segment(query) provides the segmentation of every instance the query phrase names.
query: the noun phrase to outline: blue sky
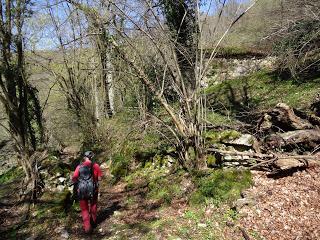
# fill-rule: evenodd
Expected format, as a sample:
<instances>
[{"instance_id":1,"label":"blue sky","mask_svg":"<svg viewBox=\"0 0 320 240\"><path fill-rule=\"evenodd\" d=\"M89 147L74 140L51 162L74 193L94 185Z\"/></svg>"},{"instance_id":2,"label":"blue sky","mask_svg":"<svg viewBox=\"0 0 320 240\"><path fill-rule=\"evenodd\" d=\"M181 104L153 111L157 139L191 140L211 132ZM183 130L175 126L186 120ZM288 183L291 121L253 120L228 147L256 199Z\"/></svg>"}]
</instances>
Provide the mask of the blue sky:
<instances>
[{"instance_id":1,"label":"blue sky","mask_svg":"<svg viewBox=\"0 0 320 240\"><path fill-rule=\"evenodd\" d=\"M50 18L48 14L48 10L46 7L47 3L54 5L53 10L53 14L57 17L61 19L61 21L66 20L67 16L62 7L61 2L63 1L55 0L38 0L33 2L36 4L33 7L34 14L32 18L28 20L26 25L27 41L27 48L34 48L38 50L54 49L58 45L57 40L55 36L55 32L54 28L50 24ZM221 5L224 0L204 0L201 6L202 12L208 12L210 16L217 10L217 6L221 6ZM234 1L238 3L243 3L251 1L249 0L226 0L226 4L227 2ZM68 27L67 25L63 27L68 31ZM55 5L59 2L60 4Z\"/></svg>"}]
</instances>

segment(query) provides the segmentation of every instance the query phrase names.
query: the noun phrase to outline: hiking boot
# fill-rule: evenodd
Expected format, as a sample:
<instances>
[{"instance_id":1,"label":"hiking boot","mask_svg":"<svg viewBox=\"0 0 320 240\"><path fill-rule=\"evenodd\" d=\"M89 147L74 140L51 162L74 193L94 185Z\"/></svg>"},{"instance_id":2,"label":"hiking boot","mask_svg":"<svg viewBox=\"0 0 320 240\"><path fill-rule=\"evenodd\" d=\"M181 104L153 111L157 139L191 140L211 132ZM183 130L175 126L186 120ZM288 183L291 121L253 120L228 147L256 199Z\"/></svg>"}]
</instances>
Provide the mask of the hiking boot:
<instances>
[{"instance_id":1,"label":"hiking boot","mask_svg":"<svg viewBox=\"0 0 320 240\"><path fill-rule=\"evenodd\" d=\"M88 231L84 231L85 234L87 235L91 235L93 231L93 228L91 226L90 229Z\"/></svg>"},{"instance_id":2,"label":"hiking boot","mask_svg":"<svg viewBox=\"0 0 320 240\"><path fill-rule=\"evenodd\" d=\"M97 223L94 221L93 221L92 217L90 220L90 224L93 230L94 229L97 227Z\"/></svg>"}]
</instances>

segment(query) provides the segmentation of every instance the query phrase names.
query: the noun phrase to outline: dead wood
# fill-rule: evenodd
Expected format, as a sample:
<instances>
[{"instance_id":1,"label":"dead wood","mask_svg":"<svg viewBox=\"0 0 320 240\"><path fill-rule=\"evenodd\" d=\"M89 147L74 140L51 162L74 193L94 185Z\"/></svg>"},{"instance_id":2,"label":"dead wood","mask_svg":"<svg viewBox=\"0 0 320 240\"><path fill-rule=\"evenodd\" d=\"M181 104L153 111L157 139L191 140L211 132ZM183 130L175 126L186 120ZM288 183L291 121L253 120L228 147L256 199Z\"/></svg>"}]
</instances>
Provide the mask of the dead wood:
<instances>
[{"instance_id":1,"label":"dead wood","mask_svg":"<svg viewBox=\"0 0 320 240\"><path fill-rule=\"evenodd\" d=\"M312 167L319 166L320 164L320 159L316 159L303 158L303 156L300 158L292 158L289 156L286 158L281 158L275 161L274 160L274 165L278 168L282 170L286 170L294 168L305 167Z\"/></svg>"},{"instance_id":2,"label":"dead wood","mask_svg":"<svg viewBox=\"0 0 320 240\"><path fill-rule=\"evenodd\" d=\"M320 117L319 117L314 114L312 114L308 116L308 118L309 122L316 126L320 126Z\"/></svg>"},{"instance_id":3,"label":"dead wood","mask_svg":"<svg viewBox=\"0 0 320 240\"><path fill-rule=\"evenodd\" d=\"M276 107L264 115L260 120L258 128L263 135L269 133L270 135L259 141L258 150L251 145L245 145L250 149L245 151L243 149L229 150L223 150L212 147L208 149L208 153L214 153L217 164L227 167L243 167L251 169L270 170L285 170L305 167L320 166L320 155L312 155L319 150L320 142L320 118L314 114L310 114L294 109L283 103L279 103ZM236 141L224 142L225 145L240 144ZM272 151L279 149L291 152L286 154L282 152ZM261 150L267 150L268 154L259 152L261 146ZM293 150L296 155L292 154Z\"/></svg>"},{"instance_id":4,"label":"dead wood","mask_svg":"<svg viewBox=\"0 0 320 240\"><path fill-rule=\"evenodd\" d=\"M250 237L246 231L243 227L239 226L240 232L241 230L242 236L243 236L245 240L250 240Z\"/></svg>"},{"instance_id":5,"label":"dead wood","mask_svg":"<svg viewBox=\"0 0 320 240\"><path fill-rule=\"evenodd\" d=\"M264 115L260 120L258 124L258 130L263 132L266 131L271 130L280 131L278 130L285 131L300 130L307 129L311 129L315 127L307 120L300 117L295 114L294 109L283 103L278 103L276 107L269 112Z\"/></svg>"},{"instance_id":6,"label":"dead wood","mask_svg":"<svg viewBox=\"0 0 320 240\"><path fill-rule=\"evenodd\" d=\"M264 141L267 148L271 149L284 147L291 146L295 148L302 146L305 148L313 148L317 146L320 142L320 130L318 129L309 129L305 130L299 130L282 133L273 134L267 137Z\"/></svg>"},{"instance_id":7,"label":"dead wood","mask_svg":"<svg viewBox=\"0 0 320 240\"><path fill-rule=\"evenodd\" d=\"M310 109L314 112L316 116L320 116L320 93L318 93L313 103L311 104Z\"/></svg>"}]
</instances>

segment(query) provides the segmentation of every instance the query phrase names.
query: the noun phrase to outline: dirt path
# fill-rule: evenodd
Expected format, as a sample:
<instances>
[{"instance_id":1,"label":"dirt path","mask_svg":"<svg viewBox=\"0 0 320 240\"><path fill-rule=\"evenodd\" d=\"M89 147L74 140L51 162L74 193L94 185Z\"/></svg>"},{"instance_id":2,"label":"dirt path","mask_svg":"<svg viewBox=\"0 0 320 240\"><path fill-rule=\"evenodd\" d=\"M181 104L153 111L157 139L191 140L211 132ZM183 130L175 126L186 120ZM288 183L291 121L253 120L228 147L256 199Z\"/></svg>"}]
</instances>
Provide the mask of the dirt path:
<instances>
[{"instance_id":1,"label":"dirt path","mask_svg":"<svg viewBox=\"0 0 320 240\"><path fill-rule=\"evenodd\" d=\"M141 229L141 223L154 220L157 218L157 210L161 204L160 202L145 200L146 189L142 187L135 190L126 190L126 185L122 183L112 186L102 182L100 189L100 195L98 203L98 207L97 226L91 236L87 236L83 234L82 225L82 220L79 212L77 222L72 224L72 227L67 230L70 235L70 239L121 239L125 238L134 239L141 239L141 236L146 233L146 229Z\"/></svg>"},{"instance_id":2,"label":"dirt path","mask_svg":"<svg viewBox=\"0 0 320 240\"><path fill-rule=\"evenodd\" d=\"M147 192L147 187L138 187L132 190L127 188L125 183L120 182L112 186L106 180L101 183L98 207L97 227L90 236L83 234L81 214L73 210L59 219L58 215L51 215L47 213L43 215L31 211L28 221L23 224L22 219L26 212L26 204L15 202L19 186L16 182L0 185L1 194L0 203L0 239L26 239L30 240L41 239L69 239L73 240L92 239L157 239L161 240L168 239L243 239L241 232L234 226L227 224L229 217L227 219L225 214L233 214L226 208L216 207L212 205L195 207L189 206L184 198L173 200L170 205L166 205L162 202L146 198ZM254 186L246 191L246 196L254 198L253 205L245 206L240 210L238 222L250 235L254 239L319 239L320 233L317 227L320 222L319 188L320 168L294 172L291 176L272 178L268 177L264 172L253 172ZM39 204L35 207L39 208Z\"/></svg>"}]
</instances>

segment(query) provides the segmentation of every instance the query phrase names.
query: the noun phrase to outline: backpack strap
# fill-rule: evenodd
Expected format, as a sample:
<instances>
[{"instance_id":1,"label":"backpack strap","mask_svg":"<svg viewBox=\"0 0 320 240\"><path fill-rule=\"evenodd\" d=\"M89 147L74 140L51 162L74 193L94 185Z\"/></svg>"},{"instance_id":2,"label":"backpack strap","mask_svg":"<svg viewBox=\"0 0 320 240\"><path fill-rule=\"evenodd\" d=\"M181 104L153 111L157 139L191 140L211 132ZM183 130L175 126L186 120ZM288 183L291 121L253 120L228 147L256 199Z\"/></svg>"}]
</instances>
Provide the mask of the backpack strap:
<instances>
[{"instance_id":1,"label":"backpack strap","mask_svg":"<svg viewBox=\"0 0 320 240\"><path fill-rule=\"evenodd\" d=\"M91 175L95 190L96 191L98 187L98 181L96 181L96 179L94 177L94 163L91 159Z\"/></svg>"},{"instance_id":2,"label":"backpack strap","mask_svg":"<svg viewBox=\"0 0 320 240\"><path fill-rule=\"evenodd\" d=\"M94 169L93 168L94 164L92 160L91 161L91 176L94 182Z\"/></svg>"}]
</instances>

